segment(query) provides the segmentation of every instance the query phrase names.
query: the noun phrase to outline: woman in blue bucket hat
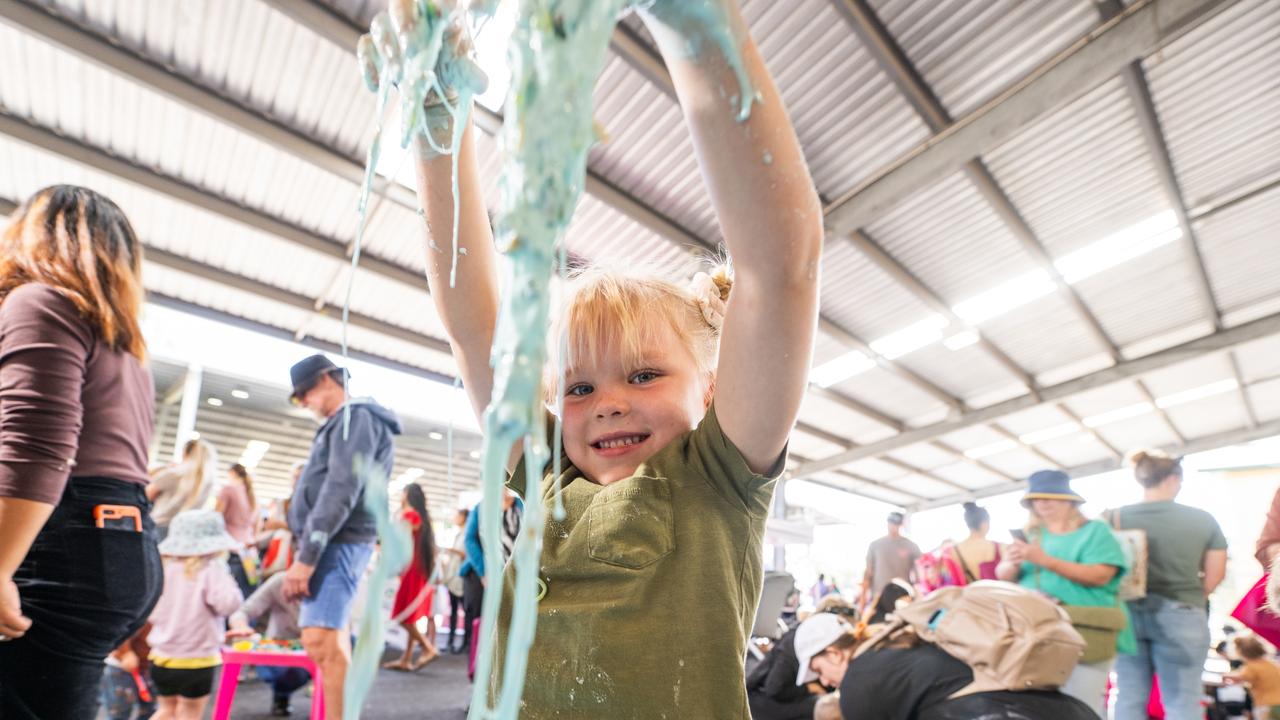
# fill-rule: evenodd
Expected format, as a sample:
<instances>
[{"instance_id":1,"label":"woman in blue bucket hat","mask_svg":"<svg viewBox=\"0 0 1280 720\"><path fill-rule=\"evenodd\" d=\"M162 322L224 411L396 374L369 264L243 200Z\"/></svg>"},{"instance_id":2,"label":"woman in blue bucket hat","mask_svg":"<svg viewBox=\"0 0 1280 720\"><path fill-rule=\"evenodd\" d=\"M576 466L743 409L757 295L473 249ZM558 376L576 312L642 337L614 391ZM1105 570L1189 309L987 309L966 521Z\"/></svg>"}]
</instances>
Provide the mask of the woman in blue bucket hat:
<instances>
[{"instance_id":1,"label":"woman in blue bucket hat","mask_svg":"<svg viewBox=\"0 0 1280 720\"><path fill-rule=\"evenodd\" d=\"M1059 470L1042 470L1031 475L1022 503L1031 513L1022 537L1017 537L997 569L998 577L1039 591L1060 603L1072 618L1072 622L1085 638L1087 646L1084 656L1062 691L1082 700L1102 716L1106 717L1106 686L1117 652L1131 654L1137 649L1124 607L1118 596L1120 578L1128 569L1128 562L1120 544L1106 523L1086 518L1080 507L1086 500L1072 489L1069 476Z\"/></svg>"}]
</instances>

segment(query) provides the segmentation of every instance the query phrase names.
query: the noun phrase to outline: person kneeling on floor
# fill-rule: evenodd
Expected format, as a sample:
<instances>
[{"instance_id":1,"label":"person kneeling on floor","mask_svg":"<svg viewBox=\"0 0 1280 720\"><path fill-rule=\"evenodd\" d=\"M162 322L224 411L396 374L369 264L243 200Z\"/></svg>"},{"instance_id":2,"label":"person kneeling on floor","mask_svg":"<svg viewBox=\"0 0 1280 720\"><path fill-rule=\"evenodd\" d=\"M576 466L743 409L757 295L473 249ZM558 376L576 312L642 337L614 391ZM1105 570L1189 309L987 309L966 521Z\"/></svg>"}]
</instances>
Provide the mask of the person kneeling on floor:
<instances>
[{"instance_id":1,"label":"person kneeling on floor","mask_svg":"<svg viewBox=\"0 0 1280 720\"><path fill-rule=\"evenodd\" d=\"M893 622L879 635L864 642L847 622L833 614L818 614L803 622L795 634L795 649L800 668L796 681L799 686L815 681L839 689L839 695L824 698L815 709L815 717L849 720L940 720L1024 720L1028 718L1052 718L1056 720L1097 720L1097 716L1087 705L1054 689L1026 690L988 689L1001 684L984 675L979 683L972 668L934 643L927 642L904 621ZM1066 679L1075 663L1071 651L1059 655L1073 659L1054 661L1062 667L1054 674ZM931 613L925 617L942 618L947 611L956 612L955 606ZM1077 647L1068 644L1065 650L1079 652ZM1065 617L1065 632L1072 632ZM933 596L920 602L928 605Z\"/></svg>"},{"instance_id":2,"label":"person kneeling on floor","mask_svg":"<svg viewBox=\"0 0 1280 720\"><path fill-rule=\"evenodd\" d=\"M254 633L251 624L264 614L269 617L265 636L274 640L298 640L302 634L298 624L300 601L287 599L284 592L285 573L278 573L265 580L229 619L226 639L229 644L237 639L250 638ZM302 667L257 666L256 670L258 677L272 686L273 696L271 716L289 716L293 712L290 704L292 693L306 685L311 679L310 673Z\"/></svg>"}]
</instances>

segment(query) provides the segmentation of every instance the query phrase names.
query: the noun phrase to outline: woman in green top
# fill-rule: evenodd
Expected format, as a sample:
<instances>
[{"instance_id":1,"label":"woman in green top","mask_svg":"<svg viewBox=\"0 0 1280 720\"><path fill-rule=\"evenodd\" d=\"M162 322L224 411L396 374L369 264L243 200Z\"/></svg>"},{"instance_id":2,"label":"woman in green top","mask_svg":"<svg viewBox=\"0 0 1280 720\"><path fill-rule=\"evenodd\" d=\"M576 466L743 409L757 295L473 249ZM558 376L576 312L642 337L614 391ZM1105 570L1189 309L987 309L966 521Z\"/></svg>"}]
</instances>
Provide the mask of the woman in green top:
<instances>
[{"instance_id":1,"label":"woman in green top","mask_svg":"<svg viewBox=\"0 0 1280 720\"><path fill-rule=\"evenodd\" d=\"M1145 531L1147 538L1146 597L1127 603L1137 639L1137 653L1120 659L1117 664L1118 685L1117 720L1144 720L1154 675L1158 676L1162 701L1168 720L1190 720L1203 716L1198 703L1202 692L1201 676L1210 643L1206 598L1224 578L1227 559L1226 540L1216 520L1208 512L1173 502L1183 484L1180 460L1156 451L1138 451L1129 456L1137 480L1144 488L1143 502L1115 510L1111 518L1113 527Z\"/></svg>"},{"instance_id":2,"label":"woman in green top","mask_svg":"<svg viewBox=\"0 0 1280 720\"><path fill-rule=\"evenodd\" d=\"M1039 471L1029 478L1029 491L1021 501L1032 513L1026 532L1027 543L1016 538L997 569L997 576L1043 592L1069 608L1091 608L1096 610L1076 613L1100 616L1088 622L1125 628L1117 636L1115 647L1090 647L1062 691L1081 700L1106 718L1105 688L1116 652L1134 652L1133 636L1124 620L1123 609L1118 597L1119 582L1128 565L1119 542L1105 523L1086 519L1079 507L1085 500L1071 489L1068 475L1059 471ZM1104 632L1101 640L1110 644L1108 635ZM1115 609L1114 621L1106 609ZM1087 641L1096 633L1085 633Z\"/></svg>"}]
</instances>

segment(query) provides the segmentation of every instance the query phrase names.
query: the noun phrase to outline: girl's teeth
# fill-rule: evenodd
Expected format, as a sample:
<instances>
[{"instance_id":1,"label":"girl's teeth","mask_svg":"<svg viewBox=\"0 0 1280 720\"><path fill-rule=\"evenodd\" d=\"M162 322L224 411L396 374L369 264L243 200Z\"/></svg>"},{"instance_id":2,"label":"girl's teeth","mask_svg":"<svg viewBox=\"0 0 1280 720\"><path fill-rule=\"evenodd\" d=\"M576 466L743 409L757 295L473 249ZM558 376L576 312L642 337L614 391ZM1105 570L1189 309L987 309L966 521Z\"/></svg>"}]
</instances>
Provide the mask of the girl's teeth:
<instances>
[{"instance_id":1,"label":"girl's teeth","mask_svg":"<svg viewBox=\"0 0 1280 720\"><path fill-rule=\"evenodd\" d=\"M629 437L603 441L599 443L600 447L604 449L610 449L633 445L640 441L642 439L637 436Z\"/></svg>"}]
</instances>

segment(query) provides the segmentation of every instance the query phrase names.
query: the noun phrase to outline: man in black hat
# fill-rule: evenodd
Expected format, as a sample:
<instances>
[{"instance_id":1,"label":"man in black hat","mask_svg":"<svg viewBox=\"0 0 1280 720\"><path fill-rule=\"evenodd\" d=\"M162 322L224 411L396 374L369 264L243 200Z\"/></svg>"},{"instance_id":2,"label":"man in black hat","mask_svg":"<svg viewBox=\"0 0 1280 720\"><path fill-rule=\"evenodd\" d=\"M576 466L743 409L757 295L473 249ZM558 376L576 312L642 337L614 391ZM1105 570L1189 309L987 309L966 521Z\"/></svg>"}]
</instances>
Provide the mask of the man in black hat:
<instances>
[{"instance_id":1,"label":"man in black hat","mask_svg":"<svg viewBox=\"0 0 1280 720\"><path fill-rule=\"evenodd\" d=\"M895 579L914 581L914 566L922 554L918 546L901 534L904 516L901 512L890 512L887 518L887 535L873 542L868 549L866 568L862 585L864 595L868 600L872 600L890 583Z\"/></svg>"},{"instance_id":2,"label":"man in black hat","mask_svg":"<svg viewBox=\"0 0 1280 720\"><path fill-rule=\"evenodd\" d=\"M375 517L364 505L365 478L354 471L358 457L370 462L390 476L394 459L394 436L401 433L401 425L393 412L369 398L349 398L345 387L350 374L319 353L296 363L290 371L293 388L291 401L313 412L322 424L317 431L308 459L298 480L289 505L288 522L295 539L296 559L285 574L284 595L302 599L299 621L302 644L322 673L326 719L341 719L345 676L350 659L349 618L353 600L376 541ZM349 418L344 435L343 408L349 408Z\"/></svg>"}]
</instances>

